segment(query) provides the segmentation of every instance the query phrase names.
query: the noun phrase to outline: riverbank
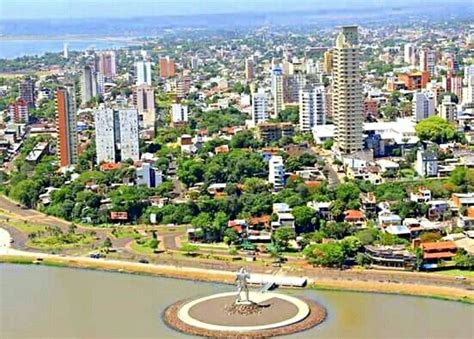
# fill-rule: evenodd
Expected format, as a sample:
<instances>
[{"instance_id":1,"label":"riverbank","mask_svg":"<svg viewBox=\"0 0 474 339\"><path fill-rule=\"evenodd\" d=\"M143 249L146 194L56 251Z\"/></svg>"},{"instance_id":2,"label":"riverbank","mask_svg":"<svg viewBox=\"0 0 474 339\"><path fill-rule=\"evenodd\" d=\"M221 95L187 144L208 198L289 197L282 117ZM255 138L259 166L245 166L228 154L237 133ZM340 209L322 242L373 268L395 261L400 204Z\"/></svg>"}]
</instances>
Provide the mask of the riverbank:
<instances>
[{"instance_id":1,"label":"riverbank","mask_svg":"<svg viewBox=\"0 0 474 339\"><path fill-rule=\"evenodd\" d=\"M84 269L89 269L164 277L191 280L233 284L235 279L235 273L223 270L214 270L183 266L145 264L116 260L95 259L84 257L64 257L52 255L39 255L32 253L10 250L11 253L0 254L0 263L27 264L38 264L50 266L65 267ZM442 286L419 284L412 284L388 282L364 281L320 278L310 282L308 286L315 289L368 292L426 297L474 304L474 292L466 289Z\"/></svg>"}]
</instances>

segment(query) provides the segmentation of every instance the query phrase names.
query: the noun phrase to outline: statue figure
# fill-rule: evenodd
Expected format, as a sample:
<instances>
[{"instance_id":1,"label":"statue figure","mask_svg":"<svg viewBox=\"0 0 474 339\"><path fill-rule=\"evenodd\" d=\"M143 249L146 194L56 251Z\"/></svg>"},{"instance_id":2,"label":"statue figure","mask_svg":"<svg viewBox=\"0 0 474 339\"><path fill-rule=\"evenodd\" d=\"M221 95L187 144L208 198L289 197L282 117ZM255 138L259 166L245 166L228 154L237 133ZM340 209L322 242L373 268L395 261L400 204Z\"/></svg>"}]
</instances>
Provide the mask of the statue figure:
<instances>
[{"instance_id":1,"label":"statue figure","mask_svg":"<svg viewBox=\"0 0 474 339\"><path fill-rule=\"evenodd\" d=\"M247 284L247 279L249 279L251 275L247 272L245 268L241 267L239 271L237 272L236 277L237 287L238 291L237 296L236 303L252 303L249 299L249 290ZM241 295L244 290L245 294L245 299L242 299Z\"/></svg>"}]
</instances>

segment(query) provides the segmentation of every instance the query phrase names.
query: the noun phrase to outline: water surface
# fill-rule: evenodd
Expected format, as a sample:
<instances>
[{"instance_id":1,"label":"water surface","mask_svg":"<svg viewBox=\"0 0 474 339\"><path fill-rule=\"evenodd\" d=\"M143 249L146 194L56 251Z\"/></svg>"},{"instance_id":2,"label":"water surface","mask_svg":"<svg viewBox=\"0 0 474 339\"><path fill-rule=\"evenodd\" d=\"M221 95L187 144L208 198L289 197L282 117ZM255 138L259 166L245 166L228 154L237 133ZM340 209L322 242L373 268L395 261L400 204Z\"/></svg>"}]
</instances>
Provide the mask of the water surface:
<instances>
[{"instance_id":1,"label":"water surface","mask_svg":"<svg viewBox=\"0 0 474 339\"><path fill-rule=\"evenodd\" d=\"M161 314L167 305L184 298L233 290L232 286L218 284L124 274L62 268L0 264L0 338L173 338L184 336L168 328L161 320ZM323 324L311 330L290 336L294 338L469 338L474 338L474 306L460 303L423 298L390 295L331 291L294 290L284 292L316 299L328 308L329 317Z\"/></svg>"}]
</instances>

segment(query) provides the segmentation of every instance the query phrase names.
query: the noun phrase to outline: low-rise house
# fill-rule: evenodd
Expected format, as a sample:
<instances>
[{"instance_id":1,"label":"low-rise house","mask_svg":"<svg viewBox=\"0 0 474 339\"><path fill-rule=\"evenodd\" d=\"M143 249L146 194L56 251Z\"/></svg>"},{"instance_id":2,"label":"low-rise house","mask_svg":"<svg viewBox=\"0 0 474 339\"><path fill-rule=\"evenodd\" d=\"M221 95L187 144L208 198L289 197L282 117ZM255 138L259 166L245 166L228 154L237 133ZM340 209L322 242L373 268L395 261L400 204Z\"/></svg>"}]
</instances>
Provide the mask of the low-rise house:
<instances>
[{"instance_id":1,"label":"low-rise house","mask_svg":"<svg viewBox=\"0 0 474 339\"><path fill-rule=\"evenodd\" d=\"M378 226L383 230L390 226L401 226L402 222L400 216L392 213L389 211L385 210L380 212L379 211L378 220Z\"/></svg>"},{"instance_id":2,"label":"low-rise house","mask_svg":"<svg viewBox=\"0 0 474 339\"><path fill-rule=\"evenodd\" d=\"M414 269L416 265L416 256L411 253L402 245L386 246L382 246L368 245L364 247L366 256L370 259L373 265L395 268Z\"/></svg>"},{"instance_id":3,"label":"low-rise house","mask_svg":"<svg viewBox=\"0 0 474 339\"><path fill-rule=\"evenodd\" d=\"M47 187L45 193L39 195L39 198L42 205L48 205L51 201L51 193L60 189L53 187Z\"/></svg>"},{"instance_id":4,"label":"low-rise house","mask_svg":"<svg viewBox=\"0 0 474 339\"><path fill-rule=\"evenodd\" d=\"M274 231L278 228L283 227L289 227L294 229L295 227L295 218L292 213L286 212L279 212L281 213L277 213L277 221L275 221L271 223L271 227L272 231Z\"/></svg>"},{"instance_id":5,"label":"low-rise house","mask_svg":"<svg viewBox=\"0 0 474 339\"><path fill-rule=\"evenodd\" d=\"M457 227L459 227L465 229L474 229L474 217L459 215L459 216L457 219L457 224L456 222Z\"/></svg>"},{"instance_id":6,"label":"low-rise house","mask_svg":"<svg viewBox=\"0 0 474 339\"><path fill-rule=\"evenodd\" d=\"M377 211L377 207L375 194L372 192L367 192L367 194L364 193L360 193L361 208L365 213L367 215L375 215Z\"/></svg>"},{"instance_id":7,"label":"low-rise house","mask_svg":"<svg viewBox=\"0 0 474 339\"><path fill-rule=\"evenodd\" d=\"M447 200L433 200L427 202L428 208L429 206L428 213L428 217L432 220L436 219L441 220L439 219L444 219L444 214L450 210L450 206Z\"/></svg>"},{"instance_id":8,"label":"low-rise house","mask_svg":"<svg viewBox=\"0 0 474 339\"><path fill-rule=\"evenodd\" d=\"M143 163L142 166L137 168L136 173L136 184L140 186L140 185L144 185L149 188L153 188L157 187L163 183L163 177L162 172L148 163Z\"/></svg>"},{"instance_id":9,"label":"low-rise house","mask_svg":"<svg viewBox=\"0 0 474 339\"><path fill-rule=\"evenodd\" d=\"M411 192L410 195L410 200L414 202L421 203L425 203L431 200L432 194L431 196L431 191L423 187L421 187L415 192Z\"/></svg>"},{"instance_id":10,"label":"low-rise house","mask_svg":"<svg viewBox=\"0 0 474 339\"><path fill-rule=\"evenodd\" d=\"M228 153L229 153L229 146L227 145L220 145L222 146L215 147L214 152L215 154Z\"/></svg>"},{"instance_id":11,"label":"low-rise house","mask_svg":"<svg viewBox=\"0 0 474 339\"><path fill-rule=\"evenodd\" d=\"M284 203L274 203L272 206L272 212L275 214L289 212L293 211L292 210L288 204Z\"/></svg>"},{"instance_id":12,"label":"low-rise house","mask_svg":"<svg viewBox=\"0 0 474 339\"><path fill-rule=\"evenodd\" d=\"M226 183L216 183L209 185L208 190L207 188L208 193L214 196L219 196L224 194L225 193L225 189L227 185Z\"/></svg>"},{"instance_id":13,"label":"low-rise house","mask_svg":"<svg viewBox=\"0 0 474 339\"><path fill-rule=\"evenodd\" d=\"M387 233L403 238L410 238L411 233L410 229L406 226L402 225L392 225L388 226L383 230Z\"/></svg>"},{"instance_id":14,"label":"low-rise house","mask_svg":"<svg viewBox=\"0 0 474 339\"><path fill-rule=\"evenodd\" d=\"M428 263L437 263L441 261L448 260L452 259L456 254L457 248L456 244L452 241L444 241L440 242L435 242L423 243L420 245L423 252L423 258L424 262ZM430 268L433 266L426 266L426 268Z\"/></svg>"},{"instance_id":15,"label":"low-rise house","mask_svg":"<svg viewBox=\"0 0 474 339\"><path fill-rule=\"evenodd\" d=\"M366 217L364 213L364 212L357 210L348 210L344 212L344 221L350 224L354 227L358 229L364 228L367 226L366 221Z\"/></svg>"},{"instance_id":16,"label":"low-rise house","mask_svg":"<svg viewBox=\"0 0 474 339\"><path fill-rule=\"evenodd\" d=\"M468 254L473 255L474 255L474 239L471 238L466 235L468 234L462 233L453 233L443 237L443 240L450 241L454 241L454 242L458 248L461 248L465 250Z\"/></svg>"},{"instance_id":17,"label":"low-rise house","mask_svg":"<svg viewBox=\"0 0 474 339\"><path fill-rule=\"evenodd\" d=\"M436 176L438 175L438 160L437 155L435 151L430 149L425 150L417 150L417 157L415 165L415 169L417 173L421 176L425 177Z\"/></svg>"},{"instance_id":18,"label":"low-rise house","mask_svg":"<svg viewBox=\"0 0 474 339\"><path fill-rule=\"evenodd\" d=\"M32 163L36 163L45 155L49 153L49 143L47 142L41 142L36 145L35 146L31 152L26 156L25 160L28 162Z\"/></svg>"},{"instance_id":19,"label":"low-rise house","mask_svg":"<svg viewBox=\"0 0 474 339\"><path fill-rule=\"evenodd\" d=\"M315 210L319 217L326 220L330 220L331 218L331 214L330 209L331 203L329 202L319 202L313 201L307 203L307 206Z\"/></svg>"},{"instance_id":20,"label":"low-rise house","mask_svg":"<svg viewBox=\"0 0 474 339\"><path fill-rule=\"evenodd\" d=\"M451 198L452 204L454 207L459 208L467 208L473 206L474 206L474 193L453 193Z\"/></svg>"}]
</instances>

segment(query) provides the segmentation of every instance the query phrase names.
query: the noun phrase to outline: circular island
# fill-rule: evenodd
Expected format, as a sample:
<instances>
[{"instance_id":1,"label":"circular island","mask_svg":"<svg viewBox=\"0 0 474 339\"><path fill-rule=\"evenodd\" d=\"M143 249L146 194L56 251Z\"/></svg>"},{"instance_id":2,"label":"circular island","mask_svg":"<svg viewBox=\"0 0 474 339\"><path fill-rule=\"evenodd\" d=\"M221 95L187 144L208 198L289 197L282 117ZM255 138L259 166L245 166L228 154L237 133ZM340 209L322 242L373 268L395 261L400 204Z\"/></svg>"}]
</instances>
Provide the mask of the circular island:
<instances>
[{"instance_id":1,"label":"circular island","mask_svg":"<svg viewBox=\"0 0 474 339\"><path fill-rule=\"evenodd\" d=\"M180 301L168 307L164 313L164 320L171 327L177 330L188 334L211 337L238 337L242 338L255 337L264 337L291 334L311 328L321 323L326 317L326 309L312 300L305 300L280 293L264 291L260 292L250 292L247 287L246 278L248 274L244 271L237 274L238 292L221 293L189 300ZM238 276L242 272L243 278Z\"/></svg>"}]
</instances>

